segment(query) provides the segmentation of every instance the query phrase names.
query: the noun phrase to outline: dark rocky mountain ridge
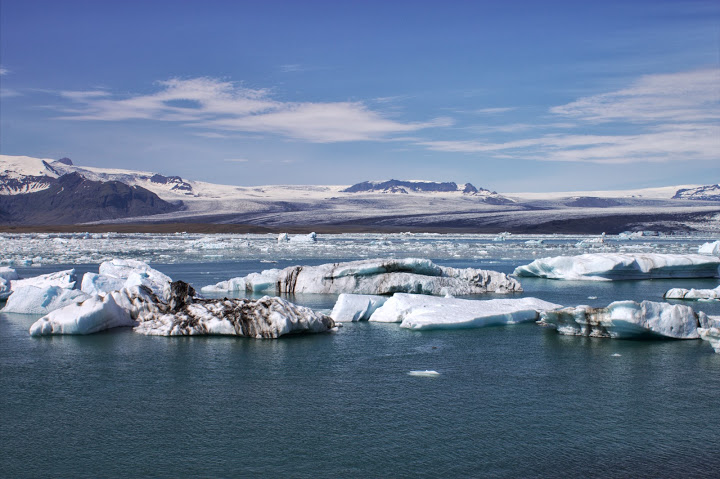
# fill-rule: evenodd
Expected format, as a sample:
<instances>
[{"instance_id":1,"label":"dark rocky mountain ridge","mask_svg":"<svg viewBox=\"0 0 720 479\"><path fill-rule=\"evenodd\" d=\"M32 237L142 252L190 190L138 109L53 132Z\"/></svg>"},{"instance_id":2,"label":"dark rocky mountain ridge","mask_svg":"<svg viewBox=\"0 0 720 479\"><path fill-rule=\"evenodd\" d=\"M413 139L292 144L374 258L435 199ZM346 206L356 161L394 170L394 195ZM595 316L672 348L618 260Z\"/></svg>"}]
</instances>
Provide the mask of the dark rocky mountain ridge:
<instances>
[{"instance_id":1,"label":"dark rocky mountain ridge","mask_svg":"<svg viewBox=\"0 0 720 479\"><path fill-rule=\"evenodd\" d=\"M0 196L0 223L16 225L44 225L75 224L87 222L120 218L151 215L176 211L182 208L182 203L173 204L163 200L145 188L128 185L118 181L101 182L88 180L78 173L70 173L57 178L46 177L51 186L44 190L30 193Z\"/></svg>"}]
</instances>

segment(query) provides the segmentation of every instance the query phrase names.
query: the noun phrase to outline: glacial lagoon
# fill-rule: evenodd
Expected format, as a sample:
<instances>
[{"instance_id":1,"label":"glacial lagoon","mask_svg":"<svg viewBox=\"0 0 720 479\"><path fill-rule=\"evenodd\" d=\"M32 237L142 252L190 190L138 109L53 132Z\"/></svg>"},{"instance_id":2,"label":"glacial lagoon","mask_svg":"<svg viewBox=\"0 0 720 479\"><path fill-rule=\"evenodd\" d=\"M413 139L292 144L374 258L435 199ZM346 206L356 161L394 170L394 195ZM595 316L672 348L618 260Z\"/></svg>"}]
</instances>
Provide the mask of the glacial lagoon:
<instances>
[{"instance_id":1,"label":"glacial lagoon","mask_svg":"<svg viewBox=\"0 0 720 479\"><path fill-rule=\"evenodd\" d=\"M714 413L720 396L720 358L704 340L635 341L565 336L531 323L478 329L413 331L382 323L346 323L333 333L260 340L229 337L152 337L123 328L86 336L29 337L28 328L39 316L0 313L0 470L8 477L63 476L67 477L180 476L245 477L439 477L713 477L720 466ZM651 237L628 242L610 238L603 245L577 246L582 237L547 237L543 244L526 244L534 238L426 235L363 235L323 238L312 244L280 244L270 235L105 238L25 235L3 238L3 259L11 259L20 276L31 276L75 267L79 274L97 270L98 262L114 257L143 259L167 275L199 287L269 268L371 257L426 257L443 266L485 268L507 273L540 257L601 251L692 253L709 237ZM486 294L474 299L533 297L567 306L604 306L615 300L660 301L669 288L715 288L718 279L687 279L589 282L520 278L525 292L508 295ZM287 298L318 310L331 310L337 296L304 294ZM681 302L712 315L720 315L720 302Z\"/></svg>"}]
</instances>

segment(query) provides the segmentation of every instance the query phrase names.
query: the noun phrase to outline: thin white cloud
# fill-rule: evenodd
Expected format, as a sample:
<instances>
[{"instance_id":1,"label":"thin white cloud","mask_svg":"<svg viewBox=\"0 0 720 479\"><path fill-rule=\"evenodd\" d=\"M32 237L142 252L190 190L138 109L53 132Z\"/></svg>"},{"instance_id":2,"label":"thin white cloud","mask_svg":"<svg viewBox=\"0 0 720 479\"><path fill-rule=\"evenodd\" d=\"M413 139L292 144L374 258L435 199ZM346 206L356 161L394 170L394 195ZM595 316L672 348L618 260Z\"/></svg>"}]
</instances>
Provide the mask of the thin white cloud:
<instances>
[{"instance_id":1,"label":"thin white cloud","mask_svg":"<svg viewBox=\"0 0 720 479\"><path fill-rule=\"evenodd\" d=\"M222 161L228 162L241 163L245 163L249 161L248 159L242 158L228 158L230 159L225 159Z\"/></svg>"},{"instance_id":2,"label":"thin white cloud","mask_svg":"<svg viewBox=\"0 0 720 479\"><path fill-rule=\"evenodd\" d=\"M9 98L22 96L22 93L14 89L0 88L0 98Z\"/></svg>"},{"instance_id":3,"label":"thin white cloud","mask_svg":"<svg viewBox=\"0 0 720 479\"><path fill-rule=\"evenodd\" d=\"M450 124L448 119L438 119L428 122L405 123L389 119L379 112L371 110L361 102L328 102L324 103L284 102L273 99L268 90L243 88L231 82L208 78L176 79L159 82L161 89L155 93L119 99L103 91L70 91L60 92L63 97L82 106L63 109L68 114L61 119L72 120L118 121L137 119L182 122L190 126L206 129L219 135L218 131L248 132L274 134L305 141L322 143L386 139L390 135Z\"/></svg>"},{"instance_id":4,"label":"thin white cloud","mask_svg":"<svg viewBox=\"0 0 720 479\"><path fill-rule=\"evenodd\" d=\"M720 69L705 69L688 72L644 76L627 88L613 92L586 97L564 105L551 108L551 114L569 119L576 123L555 122L537 127L579 127L583 124L613 123L623 134L551 134L505 142L472 140L417 141L417 145L436 151L467 153L482 153L493 158L516 158L551 161L587 162L612 164L642 162L692 161L720 161ZM485 127L484 132L515 132L527 129L527 124ZM484 131L479 127L472 127L478 131Z\"/></svg>"},{"instance_id":5,"label":"thin white cloud","mask_svg":"<svg viewBox=\"0 0 720 479\"><path fill-rule=\"evenodd\" d=\"M9 70L3 67L0 67L0 76L3 76L9 74L10 72Z\"/></svg>"},{"instance_id":6,"label":"thin white cloud","mask_svg":"<svg viewBox=\"0 0 720 479\"><path fill-rule=\"evenodd\" d=\"M518 108L514 107L497 107L495 108L484 108L476 110L474 110L475 113L484 114L494 114L503 113L515 110Z\"/></svg>"}]
</instances>

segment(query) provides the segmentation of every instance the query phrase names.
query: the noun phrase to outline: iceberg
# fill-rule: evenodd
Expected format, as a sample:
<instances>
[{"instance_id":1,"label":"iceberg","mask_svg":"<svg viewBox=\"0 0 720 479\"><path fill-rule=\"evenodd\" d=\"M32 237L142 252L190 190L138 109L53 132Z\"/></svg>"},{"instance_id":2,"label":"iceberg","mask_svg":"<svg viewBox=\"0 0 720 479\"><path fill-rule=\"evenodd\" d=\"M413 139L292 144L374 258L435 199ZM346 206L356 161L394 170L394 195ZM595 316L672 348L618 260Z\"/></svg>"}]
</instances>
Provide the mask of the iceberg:
<instances>
[{"instance_id":1,"label":"iceberg","mask_svg":"<svg viewBox=\"0 0 720 479\"><path fill-rule=\"evenodd\" d=\"M172 284L171 300L167 303L157 302L157 310L144 312L138 317L139 324L135 328L136 332L148 335L173 336L188 335L232 335L256 338L277 338L285 334L310 332L316 333L330 331L335 325L332 319L309 308L296 305L281 298L265 296L257 300L237 299L225 299L213 300L196 298L194 288L178 280Z\"/></svg>"},{"instance_id":2,"label":"iceberg","mask_svg":"<svg viewBox=\"0 0 720 479\"><path fill-rule=\"evenodd\" d=\"M77 281L77 277L74 269L70 269L23 279L13 280L11 283L12 292L28 286L32 286L43 289L53 286L65 289L75 289Z\"/></svg>"},{"instance_id":3,"label":"iceberg","mask_svg":"<svg viewBox=\"0 0 720 479\"><path fill-rule=\"evenodd\" d=\"M312 232L307 235L301 235L293 236L289 238L289 241L292 242L309 243L316 242L317 240L317 236L315 232ZM277 241L280 242L280 236Z\"/></svg>"},{"instance_id":4,"label":"iceberg","mask_svg":"<svg viewBox=\"0 0 720 479\"><path fill-rule=\"evenodd\" d=\"M114 259L100 264L98 275L87 273L83 278L81 289L90 294L94 294L113 291L128 287L144 285L160 297L169 298L171 278L164 274L152 268L142 261L127 259Z\"/></svg>"},{"instance_id":5,"label":"iceberg","mask_svg":"<svg viewBox=\"0 0 720 479\"><path fill-rule=\"evenodd\" d=\"M634 254L616 253L592 253L575 256L566 256L550 257L538 259L527 265L517 267L514 271L514 276L537 277L564 280L594 280L599 281L641 279L680 278L711 278L720 276L720 259L698 254L665 254L643 253Z\"/></svg>"},{"instance_id":6,"label":"iceberg","mask_svg":"<svg viewBox=\"0 0 720 479\"><path fill-rule=\"evenodd\" d=\"M652 337L659 337L681 339L698 339L700 335L697 329L710 326L710 319L702 312L696 312L689 306L647 301L639 303L632 301L616 301L606 307L594 308L586 305L542 312L539 324L554 327L560 334L569 335L626 339Z\"/></svg>"},{"instance_id":7,"label":"iceberg","mask_svg":"<svg viewBox=\"0 0 720 479\"><path fill-rule=\"evenodd\" d=\"M720 256L720 240L710 243L705 243L698 248L698 254L702 254L716 256Z\"/></svg>"},{"instance_id":8,"label":"iceberg","mask_svg":"<svg viewBox=\"0 0 720 479\"><path fill-rule=\"evenodd\" d=\"M708 341L716 353L720 354L720 319L716 321L717 327L701 328L697 329L702 339Z\"/></svg>"},{"instance_id":9,"label":"iceberg","mask_svg":"<svg viewBox=\"0 0 720 479\"><path fill-rule=\"evenodd\" d=\"M335 322L355 322L369 319L373 313L387 301L388 297L376 295L368 295L348 294L344 293L339 295L330 316Z\"/></svg>"},{"instance_id":10,"label":"iceberg","mask_svg":"<svg viewBox=\"0 0 720 479\"><path fill-rule=\"evenodd\" d=\"M146 303L151 304L155 299L148 289L135 287L110 294L92 296L81 302L68 305L60 309L56 309L34 323L29 330L31 336L60 335L83 335L90 334L116 327L128 327L137 324L134 320L132 310L127 306L135 301L132 296L143 298Z\"/></svg>"},{"instance_id":11,"label":"iceberg","mask_svg":"<svg viewBox=\"0 0 720 479\"><path fill-rule=\"evenodd\" d=\"M11 281L19 279L15 270L11 268L2 266L0 269L0 300L7 299L11 293Z\"/></svg>"},{"instance_id":12,"label":"iceberg","mask_svg":"<svg viewBox=\"0 0 720 479\"><path fill-rule=\"evenodd\" d=\"M400 323L400 327L415 330L465 328L477 328L489 326L512 324L524 322L537 321L541 312L559 308L563 306L531 297L514 299L471 300L448 297L441 298L401 293L397 293L392 297L369 318L373 322L389 322Z\"/></svg>"},{"instance_id":13,"label":"iceberg","mask_svg":"<svg viewBox=\"0 0 720 479\"><path fill-rule=\"evenodd\" d=\"M5 306L2 310L3 313L11 313L34 314L46 315L52 311L62 308L68 305L83 301L89 298L89 295L79 290L63 288L57 286L37 287L32 285L19 288L9 297Z\"/></svg>"},{"instance_id":14,"label":"iceberg","mask_svg":"<svg viewBox=\"0 0 720 479\"><path fill-rule=\"evenodd\" d=\"M280 243L284 243L290 241L290 239L288 233L281 233L278 235L277 242Z\"/></svg>"},{"instance_id":15,"label":"iceberg","mask_svg":"<svg viewBox=\"0 0 720 479\"><path fill-rule=\"evenodd\" d=\"M522 287L518 281L500 272L469 268L461 269L439 266L426 259L407 258L409 259L378 259L326 264L315 266L293 266L281 270L273 269L203 287L200 291L207 292L233 291L222 288L239 287L244 283L246 291L271 291L275 293L306 293L337 294L344 293L386 295L398 292L437 295L451 294L456 295L474 294L490 292L503 293L522 291Z\"/></svg>"},{"instance_id":16,"label":"iceberg","mask_svg":"<svg viewBox=\"0 0 720 479\"><path fill-rule=\"evenodd\" d=\"M716 288L712 289L694 289L674 288L667 291L664 296L665 299L691 300L704 301L720 300L720 285Z\"/></svg>"}]
</instances>

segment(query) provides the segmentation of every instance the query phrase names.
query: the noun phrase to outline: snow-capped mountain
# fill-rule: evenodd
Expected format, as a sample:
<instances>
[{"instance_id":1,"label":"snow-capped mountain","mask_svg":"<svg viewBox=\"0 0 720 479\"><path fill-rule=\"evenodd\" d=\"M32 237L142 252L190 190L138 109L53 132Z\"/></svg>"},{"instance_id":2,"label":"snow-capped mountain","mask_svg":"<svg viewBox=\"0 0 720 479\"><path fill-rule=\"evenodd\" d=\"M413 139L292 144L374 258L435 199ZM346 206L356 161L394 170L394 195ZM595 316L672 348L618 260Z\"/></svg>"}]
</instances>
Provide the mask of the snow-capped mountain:
<instances>
[{"instance_id":1,"label":"snow-capped mountain","mask_svg":"<svg viewBox=\"0 0 720 479\"><path fill-rule=\"evenodd\" d=\"M136 208L132 214L77 218L73 223L84 221L127 223L180 223L233 225L238 224L280 231L290 228L309 228L313 230L386 231L520 232L533 233L591 233L631 231L720 231L720 205L709 195L716 186L683 185L639 190L541 193L498 193L466 183L403 180L367 181L353 185L293 185L239 186L214 184L153 172L75 166L71 161L0 155L0 198L49 190L62 175L75 173L90 181L105 182L113 181L148 190L176 207L160 212L156 209L142 213ZM705 197L688 193L679 196L680 191L705 191Z\"/></svg>"},{"instance_id":2,"label":"snow-capped mountain","mask_svg":"<svg viewBox=\"0 0 720 479\"><path fill-rule=\"evenodd\" d=\"M673 197L675 199L685 199L711 201L720 201L720 184L702 186L695 188L680 189Z\"/></svg>"}]
</instances>

